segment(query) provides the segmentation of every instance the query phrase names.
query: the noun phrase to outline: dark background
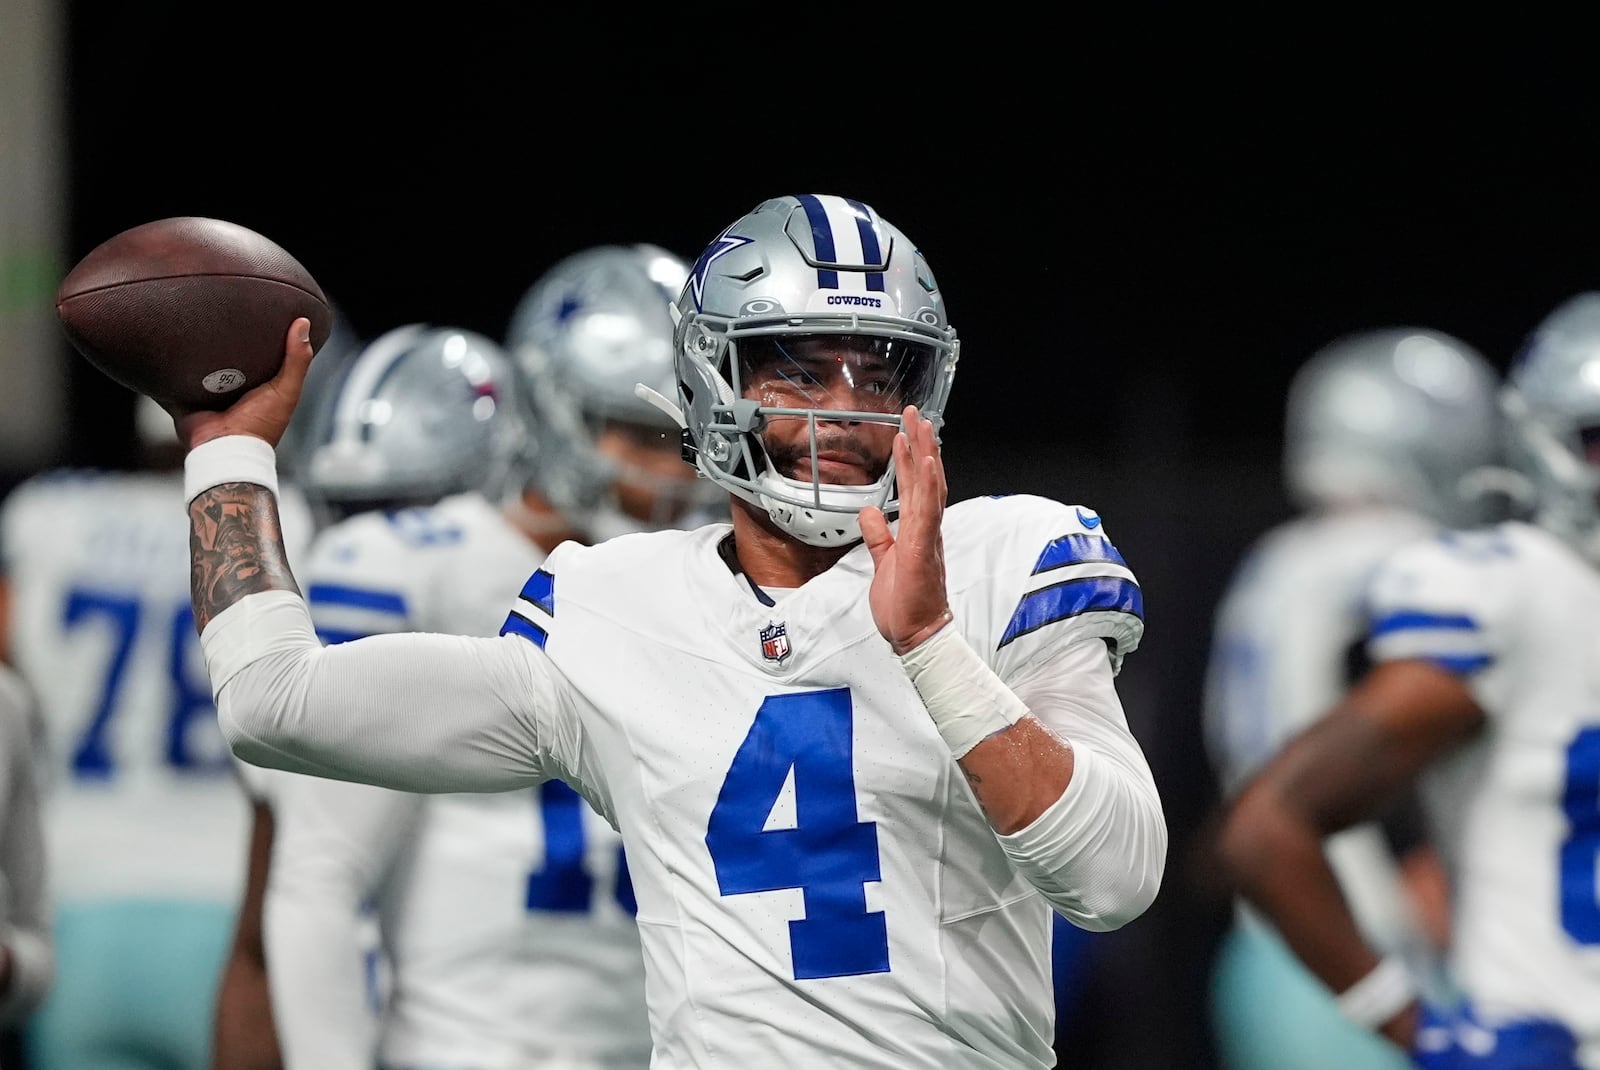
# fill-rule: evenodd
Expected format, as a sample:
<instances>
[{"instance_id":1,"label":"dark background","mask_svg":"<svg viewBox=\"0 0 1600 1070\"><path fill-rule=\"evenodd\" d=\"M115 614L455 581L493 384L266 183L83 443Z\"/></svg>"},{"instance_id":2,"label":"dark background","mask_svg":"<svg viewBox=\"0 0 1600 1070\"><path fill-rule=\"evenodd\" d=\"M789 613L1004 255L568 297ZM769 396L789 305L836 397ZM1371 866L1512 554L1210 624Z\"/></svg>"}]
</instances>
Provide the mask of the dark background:
<instances>
[{"instance_id":1,"label":"dark background","mask_svg":"<svg viewBox=\"0 0 1600 1070\"><path fill-rule=\"evenodd\" d=\"M1284 388L1296 366L1344 331L1411 323L1457 334L1503 368L1527 331L1565 296L1598 285L1594 75L1581 54L1562 59L1563 27L1530 41L1492 27L1475 47L1443 39L1437 24L1402 35L1392 22L1330 25L1308 10L1300 27L1181 20L1148 8L1118 27L1040 11L948 25L915 8L702 9L551 11L502 5L446 5L379 22L287 5L246 6L222 25L213 9L160 3L75 6L69 23L70 263L119 229L172 214L216 215L258 229L297 255L364 337L416 319L502 335L518 296L556 258L593 243L653 241L691 258L725 225L768 195L824 191L866 199L920 244L938 277L964 346L945 437L953 497L1025 489L1096 507L1146 590L1148 637L1121 677L1124 700L1161 785L1174 837L1166 887L1145 919L1092 943L1098 962L1081 1006L1063 1029L1063 1067L1211 1067L1202 978L1227 902L1206 885L1203 830L1215 799L1198 732L1198 696L1211 608L1249 539L1288 513L1276 470ZM67 350L74 403L66 462L122 467L131 454L130 398Z\"/></svg>"}]
</instances>

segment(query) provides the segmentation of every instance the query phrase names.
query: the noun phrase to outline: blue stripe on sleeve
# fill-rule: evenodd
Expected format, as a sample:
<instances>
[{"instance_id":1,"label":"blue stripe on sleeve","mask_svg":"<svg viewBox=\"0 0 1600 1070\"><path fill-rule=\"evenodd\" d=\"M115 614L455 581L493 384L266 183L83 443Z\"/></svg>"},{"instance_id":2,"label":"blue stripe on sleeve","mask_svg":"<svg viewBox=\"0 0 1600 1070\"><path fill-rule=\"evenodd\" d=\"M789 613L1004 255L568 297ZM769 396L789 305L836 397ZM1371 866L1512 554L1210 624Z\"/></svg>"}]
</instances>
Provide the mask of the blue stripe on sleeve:
<instances>
[{"instance_id":1,"label":"blue stripe on sleeve","mask_svg":"<svg viewBox=\"0 0 1600 1070\"><path fill-rule=\"evenodd\" d=\"M1126 567L1126 562L1111 542L1100 536L1075 533L1056 538L1045 547L1033 569L1033 575L1068 565L1090 562L1107 562Z\"/></svg>"},{"instance_id":2,"label":"blue stripe on sleeve","mask_svg":"<svg viewBox=\"0 0 1600 1070\"><path fill-rule=\"evenodd\" d=\"M554 579L552 573L540 568L527 580L519 595L553 617L554 614Z\"/></svg>"},{"instance_id":3,"label":"blue stripe on sleeve","mask_svg":"<svg viewBox=\"0 0 1600 1070\"><path fill-rule=\"evenodd\" d=\"M1471 675L1488 667L1494 663L1493 655L1424 655L1420 658L1452 674L1463 676Z\"/></svg>"},{"instance_id":4,"label":"blue stripe on sleeve","mask_svg":"<svg viewBox=\"0 0 1600 1070\"><path fill-rule=\"evenodd\" d=\"M1473 631L1478 630L1477 622L1471 617L1463 614L1437 614L1414 610L1397 610L1374 620L1369 631L1370 638L1375 638L1396 632L1410 630L1440 630Z\"/></svg>"},{"instance_id":5,"label":"blue stripe on sleeve","mask_svg":"<svg viewBox=\"0 0 1600 1070\"><path fill-rule=\"evenodd\" d=\"M326 645L336 645L365 637L369 633L347 630L322 627L316 627L315 632L319 639Z\"/></svg>"},{"instance_id":6,"label":"blue stripe on sleeve","mask_svg":"<svg viewBox=\"0 0 1600 1070\"><path fill-rule=\"evenodd\" d=\"M1124 612L1143 618L1142 592L1136 583L1116 577L1087 577L1067 581L1032 592L1023 597L1012 617L998 646L1002 647L1015 639L1053 623L1088 612Z\"/></svg>"},{"instance_id":7,"label":"blue stripe on sleeve","mask_svg":"<svg viewBox=\"0 0 1600 1070\"><path fill-rule=\"evenodd\" d=\"M515 634L543 649L549 636L545 630L519 614L512 612L500 630L500 635Z\"/></svg>"},{"instance_id":8,"label":"blue stripe on sleeve","mask_svg":"<svg viewBox=\"0 0 1600 1070\"><path fill-rule=\"evenodd\" d=\"M328 584L312 584L306 595L308 603L362 609L399 615L406 615L406 602L401 594Z\"/></svg>"}]
</instances>

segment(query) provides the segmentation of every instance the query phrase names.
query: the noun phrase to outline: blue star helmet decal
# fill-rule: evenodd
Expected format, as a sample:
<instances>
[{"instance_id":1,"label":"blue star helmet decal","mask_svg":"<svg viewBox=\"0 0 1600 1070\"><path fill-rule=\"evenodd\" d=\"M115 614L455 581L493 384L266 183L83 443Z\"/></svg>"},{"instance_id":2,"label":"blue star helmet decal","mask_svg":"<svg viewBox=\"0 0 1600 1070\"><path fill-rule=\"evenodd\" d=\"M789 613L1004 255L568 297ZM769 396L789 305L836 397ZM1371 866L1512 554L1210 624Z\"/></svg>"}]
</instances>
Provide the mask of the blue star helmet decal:
<instances>
[{"instance_id":1,"label":"blue star helmet decal","mask_svg":"<svg viewBox=\"0 0 1600 1070\"><path fill-rule=\"evenodd\" d=\"M697 310L701 310L705 278L713 262L732 250L751 243L751 239L729 234L727 229L702 252L692 268L689 281Z\"/></svg>"}]
</instances>

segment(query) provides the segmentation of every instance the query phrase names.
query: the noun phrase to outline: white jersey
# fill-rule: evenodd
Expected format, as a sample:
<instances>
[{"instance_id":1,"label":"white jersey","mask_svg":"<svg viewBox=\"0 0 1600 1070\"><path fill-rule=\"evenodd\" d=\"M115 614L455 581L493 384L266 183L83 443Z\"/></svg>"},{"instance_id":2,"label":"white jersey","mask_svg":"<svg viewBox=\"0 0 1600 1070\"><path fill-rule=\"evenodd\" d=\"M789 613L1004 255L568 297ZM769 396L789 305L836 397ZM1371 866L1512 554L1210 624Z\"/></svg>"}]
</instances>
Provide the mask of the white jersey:
<instances>
[{"instance_id":1,"label":"white jersey","mask_svg":"<svg viewBox=\"0 0 1600 1070\"><path fill-rule=\"evenodd\" d=\"M1462 676L1488 719L1482 735L1425 774L1426 800L1451 872L1454 906L1452 973L1486 1027L1534 1018L1555 1018L1578 1036L1583 1066L1600 1069L1600 682L1600 575L1565 544L1536 526L1510 522L1482 532L1447 535L1400 551L1373 582L1370 650L1375 659L1423 658Z\"/></svg>"},{"instance_id":2,"label":"white jersey","mask_svg":"<svg viewBox=\"0 0 1600 1070\"><path fill-rule=\"evenodd\" d=\"M542 647L557 671L539 686L541 771L569 779L622 828L639 903L656 1067L1045 1068L1054 1064L1050 906L1011 863L908 678L874 624L866 595L875 569L863 544L822 574L768 605L718 553L730 527L713 525L693 531L624 536L593 547L562 546L526 584L504 629ZM1030 496L973 499L950 506L943 525L949 592L955 623L978 654L1020 693L1045 658L1060 655L1105 679L1142 635L1142 593L1093 512ZM1148 773L1112 690L1085 687L1057 731Z\"/></svg>"},{"instance_id":3,"label":"white jersey","mask_svg":"<svg viewBox=\"0 0 1600 1070\"><path fill-rule=\"evenodd\" d=\"M1434 530L1432 522L1406 509L1372 507L1307 514L1269 531L1254 544L1232 578L1215 614L1203 709L1208 750L1224 795L1230 797L1294 736L1335 705L1354 681L1366 637L1365 594L1372 577L1386 555ZM1384 833L1376 824L1362 824L1327 839L1324 850L1366 939L1384 950L1417 950L1421 940Z\"/></svg>"},{"instance_id":4,"label":"white jersey","mask_svg":"<svg viewBox=\"0 0 1600 1070\"><path fill-rule=\"evenodd\" d=\"M356 914L369 896L376 910L388 975L380 1051L387 1066L470 1066L478 1070L527 1068L644 1068L650 1057L642 956L620 836L561 781L504 793L424 795L283 773L274 787L275 845L266 903L266 926L275 1010L288 1065L331 1070L372 1066L371 1042L350 1024L364 1013ZM543 554L482 496L472 494L448 498L431 508L359 515L322 531L299 577L321 639L330 644L379 633L422 631L493 637L504 619L507 602L541 563Z\"/></svg>"},{"instance_id":5,"label":"white jersey","mask_svg":"<svg viewBox=\"0 0 1600 1070\"><path fill-rule=\"evenodd\" d=\"M62 470L35 477L13 490L0 510L0 563L10 590L9 631L15 665L35 693L43 721L47 762L43 806L53 900L71 902L131 897L179 898L234 903L243 883L248 827L247 808L235 783L231 757L217 729L210 687L190 608L189 534L181 475ZM306 542L310 521L302 499L286 490L278 498L290 556Z\"/></svg>"}]
</instances>

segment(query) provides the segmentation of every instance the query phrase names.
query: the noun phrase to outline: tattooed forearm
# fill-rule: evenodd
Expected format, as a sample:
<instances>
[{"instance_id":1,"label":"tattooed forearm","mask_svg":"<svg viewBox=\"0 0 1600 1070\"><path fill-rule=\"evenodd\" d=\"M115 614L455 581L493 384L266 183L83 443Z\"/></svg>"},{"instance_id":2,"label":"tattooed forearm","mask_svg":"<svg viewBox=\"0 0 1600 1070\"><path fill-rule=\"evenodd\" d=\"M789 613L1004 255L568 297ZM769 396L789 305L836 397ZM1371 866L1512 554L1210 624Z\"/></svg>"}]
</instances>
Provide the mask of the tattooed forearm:
<instances>
[{"instance_id":1,"label":"tattooed forearm","mask_svg":"<svg viewBox=\"0 0 1600 1070\"><path fill-rule=\"evenodd\" d=\"M276 502L270 490L252 483L230 483L217 486L197 496L190 504L191 597L197 630L202 632L213 617L247 595L270 590L299 591L287 562Z\"/></svg>"}]
</instances>

